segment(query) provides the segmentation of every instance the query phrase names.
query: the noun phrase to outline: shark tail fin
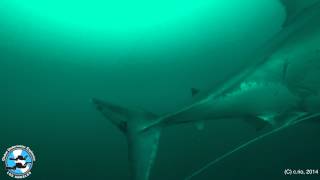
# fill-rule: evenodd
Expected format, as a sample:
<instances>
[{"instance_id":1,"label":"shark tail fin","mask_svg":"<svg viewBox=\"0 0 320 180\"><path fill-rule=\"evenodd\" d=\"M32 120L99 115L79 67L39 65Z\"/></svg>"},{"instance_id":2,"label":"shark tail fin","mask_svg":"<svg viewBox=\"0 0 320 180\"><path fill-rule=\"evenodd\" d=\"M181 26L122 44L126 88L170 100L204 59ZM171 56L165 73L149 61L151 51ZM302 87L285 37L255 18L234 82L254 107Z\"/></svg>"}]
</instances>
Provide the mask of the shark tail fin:
<instances>
[{"instance_id":1,"label":"shark tail fin","mask_svg":"<svg viewBox=\"0 0 320 180\"><path fill-rule=\"evenodd\" d=\"M123 133L126 134L127 132L127 118L128 110L126 110L126 109L103 101L95 98L94 97L91 101L95 106L96 110L97 110L106 118L116 127Z\"/></svg>"},{"instance_id":2,"label":"shark tail fin","mask_svg":"<svg viewBox=\"0 0 320 180\"><path fill-rule=\"evenodd\" d=\"M127 139L128 147L128 157L131 170L132 178L134 180L149 180L151 169L156 158L158 147L161 131L161 126L152 127L147 130L142 132L141 128L151 121L157 120L158 116L150 112L138 109L131 109L127 108L100 100L96 99L92 99L92 102L97 110L114 125L122 132L124 133Z\"/></svg>"}]
</instances>

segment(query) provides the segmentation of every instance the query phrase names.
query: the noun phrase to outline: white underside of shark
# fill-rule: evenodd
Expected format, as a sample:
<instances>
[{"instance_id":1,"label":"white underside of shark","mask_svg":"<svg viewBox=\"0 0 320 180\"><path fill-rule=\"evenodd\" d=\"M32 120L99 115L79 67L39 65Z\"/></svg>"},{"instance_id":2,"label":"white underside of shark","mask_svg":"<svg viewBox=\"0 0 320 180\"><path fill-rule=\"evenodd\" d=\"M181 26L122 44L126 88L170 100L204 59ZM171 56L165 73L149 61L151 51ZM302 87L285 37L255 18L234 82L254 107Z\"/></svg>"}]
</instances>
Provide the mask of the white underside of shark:
<instances>
[{"instance_id":1,"label":"white underside of shark","mask_svg":"<svg viewBox=\"0 0 320 180\"><path fill-rule=\"evenodd\" d=\"M257 59L255 64L250 65L244 70L236 74L230 79L226 80L221 86L210 92L203 95L197 90L191 89L195 99L194 103L178 111L162 116L158 116L152 113L141 110L126 108L110 103L93 98L93 103L100 112L125 134L128 141L129 158L133 180L149 180L152 166L155 160L162 128L183 123L197 123L209 120L232 118L241 118L252 125L259 130L268 125L276 126L280 124L287 123L292 119L296 120L307 115L320 112L320 77L320 57L320 25L309 23L315 19L320 17L320 4L319 0L281 0L288 12L288 16L283 28L280 32L263 47L253 54L253 58ZM315 31L306 33L309 27Z\"/></svg>"}]
</instances>

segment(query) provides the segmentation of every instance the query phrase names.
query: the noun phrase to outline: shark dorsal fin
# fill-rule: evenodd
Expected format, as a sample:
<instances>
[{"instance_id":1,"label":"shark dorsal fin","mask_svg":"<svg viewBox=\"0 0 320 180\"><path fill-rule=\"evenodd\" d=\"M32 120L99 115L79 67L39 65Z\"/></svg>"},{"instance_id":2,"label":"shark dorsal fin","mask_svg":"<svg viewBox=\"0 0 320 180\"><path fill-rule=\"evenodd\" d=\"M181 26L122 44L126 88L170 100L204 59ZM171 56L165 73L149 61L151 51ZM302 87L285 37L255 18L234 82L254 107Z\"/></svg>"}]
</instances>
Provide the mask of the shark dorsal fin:
<instances>
[{"instance_id":1,"label":"shark dorsal fin","mask_svg":"<svg viewBox=\"0 0 320 180\"><path fill-rule=\"evenodd\" d=\"M284 7L286 11L286 19L283 25L285 27L289 25L290 24L295 21L296 17L298 17L300 13L301 13L314 5L320 1L318 0L280 0Z\"/></svg>"},{"instance_id":2,"label":"shark dorsal fin","mask_svg":"<svg viewBox=\"0 0 320 180\"><path fill-rule=\"evenodd\" d=\"M195 96L201 91L195 88L191 88L191 92L193 98Z\"/></svg>"}]
</instances>

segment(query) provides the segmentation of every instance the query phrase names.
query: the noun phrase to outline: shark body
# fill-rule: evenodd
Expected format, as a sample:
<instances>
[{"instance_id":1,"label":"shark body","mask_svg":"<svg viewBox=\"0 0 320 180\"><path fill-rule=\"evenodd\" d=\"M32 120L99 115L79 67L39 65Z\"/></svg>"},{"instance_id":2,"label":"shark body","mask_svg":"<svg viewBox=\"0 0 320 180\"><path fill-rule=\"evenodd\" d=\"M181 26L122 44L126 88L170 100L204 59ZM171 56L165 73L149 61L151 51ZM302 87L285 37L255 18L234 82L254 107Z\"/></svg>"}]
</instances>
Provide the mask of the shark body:
<instances>
[{"instance_id":1,"label":"shark body","mask_svg":"<svg viewBox=\"0 0 320 180\"><path fill-rule=\"evenodd\" d=\"M320 69L320 35L317 42L312 38L304 38L297 40L296 36L304 37L300 35L306 34L315 37L320 33L320 28L312 33L305 33L304 29L320 12L320 0L281 0L287 11L287 19L284 24L282 30L263 47L254 54L253 58L257 59L254 64L250 65L244 70L233 75L232 78L228 79L219 87L207 93L202 94L197 89L192 88L192 94L195 99L194 103L178 111L161 116L138 109L127 108L104 101L96 99L91 100L95 107L121 131L125 134L128 144L129 158L133 180L149 180L151 169L156 157L161 131L166 126L188 123L197 123L209 120L213 120L231 118L241 118L253 125L258 129L264 128L267 125L275 125L287 123L294 119L296 120L307 115L320 112L320 98L319 94L320 88ZM317 24L311 23L318 28Z\"/></svg>"},{"instance_id":2,"label":"shark body","mask_svg":"<svg viewBox=\"0 0 320 180\"><path fill-rule=\"evenodd\" d=\"M302 108L317 109L307 106L316 106L306 102L312 99L319 99L316 95L319 91L319 83L320 72L319 68L320 60L320 24L317 22L320 17L320 2L310 1L289 1L283 0L287 8L295 14L292 15L288 14L283 29L263 47L256 52L252 57L256 59L255 64L249 66L244 70L235 74L218 88L205 94L194 103L176 112L167 115L145 127L145 129L156 125L163 124L169 125L177 123L186 123L202 120L224 119L229 117L244 118L252 118L258 121L249 121L260 124L258 119L265 120L269 119L271 124L276 118L291 112L308 112L308 109ZM304 5L300 11L294 10L288 2L292 2L295 6L299 2ZM306 7L305 3L312 5ZM291 25L286 23L291 22Z\"/></svg>"}]
</instances>

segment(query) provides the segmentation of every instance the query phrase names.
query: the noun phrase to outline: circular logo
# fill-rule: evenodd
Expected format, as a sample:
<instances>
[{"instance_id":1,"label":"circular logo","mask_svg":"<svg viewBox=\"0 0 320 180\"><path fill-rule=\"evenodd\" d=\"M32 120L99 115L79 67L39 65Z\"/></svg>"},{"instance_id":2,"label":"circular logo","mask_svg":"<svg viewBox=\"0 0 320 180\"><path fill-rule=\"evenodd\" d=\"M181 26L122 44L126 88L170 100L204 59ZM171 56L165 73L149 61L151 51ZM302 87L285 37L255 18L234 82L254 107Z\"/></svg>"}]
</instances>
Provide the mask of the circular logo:
<instances>
[{"instance_id":1,"label":"circular logo","mask_svg":"<svg viewBox=\"0 0 320 180\"><path fill-rule=\"evenodd\" d=\"M11 177L19 179L28 177L31 173L31 170L36 159L33 153L30 149L31 148L21 145L18 145L8 148L3 157L2 160L4 163L6 171L7 169L7 174Z\"/></svg>"}]
</instances>

